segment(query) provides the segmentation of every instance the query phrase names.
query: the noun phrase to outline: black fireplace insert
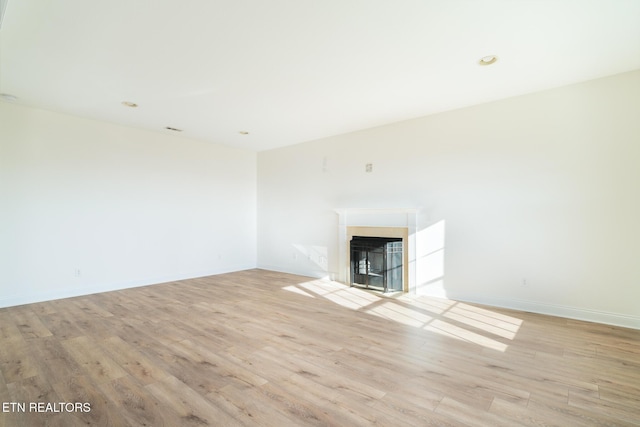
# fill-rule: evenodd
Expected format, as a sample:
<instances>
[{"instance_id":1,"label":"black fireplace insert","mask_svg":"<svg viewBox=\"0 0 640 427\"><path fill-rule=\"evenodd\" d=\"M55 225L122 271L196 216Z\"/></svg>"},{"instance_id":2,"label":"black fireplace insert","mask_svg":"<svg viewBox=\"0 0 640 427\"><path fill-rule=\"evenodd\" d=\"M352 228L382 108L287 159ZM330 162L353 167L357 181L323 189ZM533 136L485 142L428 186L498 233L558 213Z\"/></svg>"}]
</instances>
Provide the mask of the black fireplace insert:
<instances>
[{"instance_id":1,"label":"black fireplace insert","mask_svg":"<svg viewBox=\"0 0 640 427\"><path fill-rule=\"evenodd\" d=\"M374 237L354 236L350 242L351 286L357 286L386 292L403 290L403 246L401 238L390 238Z\"/></svg>"}]
</instances>

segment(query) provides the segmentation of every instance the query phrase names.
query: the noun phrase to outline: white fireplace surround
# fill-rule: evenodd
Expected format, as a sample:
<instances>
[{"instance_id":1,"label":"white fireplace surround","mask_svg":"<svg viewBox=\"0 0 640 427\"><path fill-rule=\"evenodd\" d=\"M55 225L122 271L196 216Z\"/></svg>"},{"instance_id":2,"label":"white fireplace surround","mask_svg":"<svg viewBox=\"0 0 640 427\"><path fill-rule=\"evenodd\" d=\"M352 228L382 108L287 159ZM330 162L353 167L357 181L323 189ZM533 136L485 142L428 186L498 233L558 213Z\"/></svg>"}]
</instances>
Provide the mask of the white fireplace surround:
<instances>
[{"instance_id":1,"label":"white fireplace surround","mask_svg":"<svg viewBox=\"0 0 640 427\"><path fill-rule=\"evenodd\" d=\"M349 283L350 268L349 263L349 240L355 235L377 237L403 237L404 263L403 285L405 292L416 293L416 243L415 239L417 228L417 219L418 209L412 208L390 208L386 209L366 208L339 208L334 211L339 215L338 230L338 243L339 257L338 282Z\"/></svg>"}]
</instances>

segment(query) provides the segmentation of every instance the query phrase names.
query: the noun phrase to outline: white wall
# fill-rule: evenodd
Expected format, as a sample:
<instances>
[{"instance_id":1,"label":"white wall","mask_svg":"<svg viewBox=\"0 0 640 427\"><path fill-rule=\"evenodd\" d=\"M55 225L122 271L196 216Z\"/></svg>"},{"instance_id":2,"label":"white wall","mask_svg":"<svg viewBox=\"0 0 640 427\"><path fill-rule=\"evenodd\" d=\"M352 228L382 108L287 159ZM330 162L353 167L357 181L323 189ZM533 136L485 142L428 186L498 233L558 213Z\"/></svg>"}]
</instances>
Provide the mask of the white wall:
<instances>
[{"instance_id":1,"label":"white wall","mask_svg":"<svg viewBox=\"0 0 640 427\"><path fill-rule=\"evenodd\" d=\"M250 268L256 266L256 153L228 148L172 135L164 135L0 102L0 306L5 306Z\"/></svg>"},{"instance_id":2,"label":"white wall","mask_svg":"<svg viewBox=\"0 0 640 427\"><path fill-rule=\"evenodd\" d=\"M420 208L418 218L420 291L465 300L623 325L640 328L640 112L640 71L597 80L289 147L258 153L258 267L317 276L337 275L338 217L334 208ZM435 240L444 225L444 247ZM373 163L373 173L365 173L365 163ZM320 253L329 259L323 266Z\"/></svg>"}]
</instances>

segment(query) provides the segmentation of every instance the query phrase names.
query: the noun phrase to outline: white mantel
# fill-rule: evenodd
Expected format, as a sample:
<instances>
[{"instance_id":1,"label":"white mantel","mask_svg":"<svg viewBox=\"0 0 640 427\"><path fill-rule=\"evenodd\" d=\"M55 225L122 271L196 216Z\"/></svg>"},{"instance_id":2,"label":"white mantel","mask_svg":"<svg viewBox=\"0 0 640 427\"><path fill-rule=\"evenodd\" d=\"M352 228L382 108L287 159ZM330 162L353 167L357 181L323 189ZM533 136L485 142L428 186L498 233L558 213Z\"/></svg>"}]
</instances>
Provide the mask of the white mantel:
<instances>
[{"instance_id":1,"label":"white mantel","mask_svg":"<svg viewBox=\"0 0 640 427\"><path fill-rule=\"evenodd\" d=\"M338 208L334 211L339 215L338 230L339 261L338 280L344 283L349 283L349 256L348 252L349 238L348 228L353 227L386 228L397 228L406 230L407 238L405 245L408 263L407 270L407 284L408 292L415 293L416 281L416 245L415 238L417 227L417 219L418 209L414 208Z\"/></svg>"}]
</instances>

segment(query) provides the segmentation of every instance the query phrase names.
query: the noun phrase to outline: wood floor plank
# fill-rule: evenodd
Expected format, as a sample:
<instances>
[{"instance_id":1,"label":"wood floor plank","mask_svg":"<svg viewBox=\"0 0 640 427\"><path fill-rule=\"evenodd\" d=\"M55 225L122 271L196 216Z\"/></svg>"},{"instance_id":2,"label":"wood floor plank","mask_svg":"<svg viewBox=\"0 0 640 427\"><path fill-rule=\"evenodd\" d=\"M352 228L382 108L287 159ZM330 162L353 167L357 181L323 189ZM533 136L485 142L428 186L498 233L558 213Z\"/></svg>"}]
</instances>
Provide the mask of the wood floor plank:
<instances>
[{"instance_id":1,"label":"wood floor plank","mask_svg":"<svg viewBox=\"0 0 640 427\"><path fill-rule=\"evenodd\" d=\"M101 317L105 318L114 316L111 312L98 305L92 301L90 296L88 297L84 297L76 298L72 299L73 306L77 307L78 309L82 310L83 313L92 318Z\"/></svg>"},{"instance_id":2,"label":"wood floor plank","mask_svg":"<svg viewBox=\"0 0 640 427\"><path fill-rule=\"evenodd\" d=\"M19 381L38 375L37 362L29 350L29 345L26 340L22 337L17 327L4 329L7 331L14 329L10 337L3 338L0 348L0 370L2 371L4 379L8 383Z\"/></svg>"},{"instance_id":3,"label":"wood floor plank","mask_svg":"<svg viewBox=\"0 0 640 427\"><path fill-rule=\"evenodd\" d=\"M619 403L634 408L640 408L640 381L634 386L622 386L608 382L606 385L599 385L599 395L601 399L614 403Z\"/></svg>"},{"instance_id":4,"label":"wood floor plank","mask_svg":"<svg viewBox=\"0 0 640 427\"><path fill-rule=\"evenodd\" d=\"M560 415L546 411L537 411L533 410L527 406L518 405L508 401L503 400L499 398L494 398L489 411L507 420L511 420L513 425L536 426L556 426L569 425L573 426L571 419L563 419L562 414Z\"/></svg>"},{"instance_id":5,"label":"wood floor plank","mask_svg":"<svg viewBox=\"0 0 640 427\"><path fill-rule=\"evenodd\" d=\"M92 339L84 336L62 341L62 346L68 351L71 356L83 369L86 375L92 378L97 383L113 380L126 375L125 370L105 353Z\"/></svg>"},{"instance_id":6,"label":"wood floor plank","mask_svg":"<svg viewBox=\"0 0 640 427\"><path fill-rule=\"evenodd\" d=\"M8 384L12 402L24 403L24 410L13 414L17 426L36 426L40 425L55 426L75 426L80 425L79 420L64 410L63 407L59 404L62 400L46 380L46 379L36 376L23 380ZM39 406L32 406L35 404L44 404ZM48 402L52 406L46 406Z\"/></svg>"},{"instance_id":7,"label":"wood floor plank","mask_svg":"<svg viewBox=\"0 0 640 427\"><path fill-rule=\"evenodd\" d=\"M78 320L88 321L86 317L78 319L71 315L67 309L63 308L62 310L40 315L40 317L43 323L51 333L59 339L66 339L83 336L84 332L79 326ZM59 299L56 304L59 308L62 303ZM70 303L68 307L72 307Z\"/></svg>"},{"instance_id":8,"label":"wood floor plank","mask_svg":"<svg viewBox=\"0 0 640 427\"><path fill-rule=\"evenodd\" d=\"M27 307L23 306L13 311L12 314L13 320L25 339L45 337L52 335L51 331L44 325L38 315Z\"/></svg>"},{"instance_id":9,"label":"wood floor plank","mask_svg":"<svg viewBox=\"0 0 640 427\"><path fill-rule=\"evenodd\" d=\"M70 377L82 374L80 366L63 347L58 339L52 336L41 339L31 340L28 343L30 352L38 362L37 366L40 375L48 380L51 384L62 381Z\"/></svg>"},{"instance_id":10,"label":"wood floor plank","mask_svg":"<svg viewBox=\"0 0 640 427\"><path fill-rule=\"evenodd\" d=\"M82 425L89 426L124 426L128 424L122 414L121 408L111 399L106 396L104 392L97 383L87 376L83 375L74 375L51 385L63 402L78 402L84 404L89 404L89 411L76 412L65 415L64 419L78 420Z\"/></svg>"},{"instance_id":11,"label":"wood floor plank","mask_svg":"<svg viewBox=\"0 0 640 427\"><path fill-rule=\"evenodd\" d=\"M261 386L269 381L245 368L236 364L232 359L219 355L214 351L209 349L194 337L194 340L184 340L176 344L174 348L178 349L196 363L201 366L208 366L214 368L216 375L226 378L242 382L252 386Z\"/></svg>"},{"instance_id":12,"label":"wood floor plank","mask_svg":"<svg viewBox=\"0 0 640 427\"><path fill-rule=\"evenodd\" d=\"M3 410L0 413L0 427L13 427L19 425L18 414L12 412L10 407L5 411L3 406ZM2 373L2 370L0 370L0 403L5 404L5 403L9 404L14 401L9 392L6 381Z\"/></svg>"},{"instance_id":13,"label":"wood floor plank","mask_svg":"<svg viewBox=\"0 0 640 427\"><path fill-rule=\"evenodd\" d=\"M143 353L117 336L113 336L104 340L100 343L102 347L112 360L125 370L130 375L134 377L142 384L149 384L161 380L169 374L159 367Z\"/></svg>"},{"instance_id":14,"label":"wood floor plank","mask_svg":"<svg viewBox=\"0 0 640 427\"><path fill-rule=\"evenodd\" d=\"M460 401L452 397L446 395L435 410L436 414L446 415L456 420L464 425L471 426L479 425L488 426L500 426L511 427L518 424L512 419L507 419L501 416L488 411L478 411L476 407Z\"/></svg>"},{"instance_id":15,"label":"wood floor plank","mask_svg":"<svg viewBox=\"0 0 640 427\"><path fill-rule=\"evenodd\" d=\"M640 425L640 331L448 300L403 294L388 296L332 282L264 270L250 270L15 307L0 309L0 400L87 402L91 412L51 414L0 412L0 426L90 425L101 426L152 425L333 426L406 425L443 426L559 426Z\"/></svg>"},{"instance_id":16,"label":"wood floor plank","mask_svg":"<svg viewBox=\"0 0 640 427\"><path fill-rule=\"evenodd\" d=\"M586 395L582 393L570 391L568 401L569 406L585 409L606 417L610 419L618 419L629 423L640 422L638 418L638 405L629 406L624 403L615 402L611 402L592 395Z\"/></svg>"},{"instance_id":17,"label":"wood floor plank","mask_svg":"<svg viewBox=\"0 0 640 427\"><path fill-rule=\"evenodd\" d=\"M166 407L164 402L161 402L145 389L143 385L130 376L124 376L108 382L97 384L97 388L104 397L109 400L109 406L118 408L120 417L126 425L137 426L177 426L182 425L181 421L172 410Z\"/></svg>"},{"instance_id":18,"label":"wood floor plank","mask_svg":"<svg viewBox=\"0 0 640 427\"><path fill-rule=\"evenodd\" d=\"M237 420L241 424L247 426L282 426L292 424L291 417L287 414L277 409L275 405L268 404L262 394L254 388L236 384L228 384L228 385L207 395L207 398L222 407Z\"/></svg>"},{"instance_id":19,"label":"wood floor plank","mask_svg":"<svg viewBox=\"0 0 640 427\"><path fill-rule=\"evenodd\" d=\"M161 381L145 386L155 398L172 410L173 413L178 417L180 421L177 425L187 426L194 425L220 425L229 426L242 425L239 421L234 419L231 414L229 414L206 398L173 376L169 376Z\"/></svg>"},{"instance_id":20,"label":"wood floor plank","mask_svg":"<svg viewBox=\"0 0 640 427\"><path fill-rule=\"evenodd\" d=\"M634 422L629 422L624 419L626 415L621 414L611 417L597 411L602 411L602 408L583 408L570 405L566 402L532 396L530 399L528 406L534 413L547 414L548 418L555 420L554 422L560 425L565 425L586 426L584 427L611 425L620 426L637 426L640 419L636 417Z\"/></svg>"}]
</instances>

